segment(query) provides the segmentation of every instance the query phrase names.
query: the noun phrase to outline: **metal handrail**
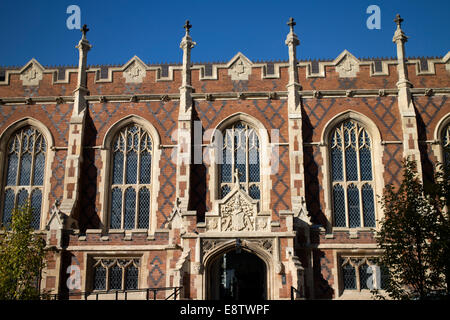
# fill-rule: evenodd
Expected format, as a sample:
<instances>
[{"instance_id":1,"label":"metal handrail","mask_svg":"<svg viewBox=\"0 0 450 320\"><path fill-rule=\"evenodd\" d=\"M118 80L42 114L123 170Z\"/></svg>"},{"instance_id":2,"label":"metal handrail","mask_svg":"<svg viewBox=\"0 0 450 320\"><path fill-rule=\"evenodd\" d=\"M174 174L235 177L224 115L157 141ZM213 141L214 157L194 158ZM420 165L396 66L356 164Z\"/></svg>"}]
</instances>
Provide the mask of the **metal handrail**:
<instances>
[{"instance_id":1,"label":"metal handrail","mask_svg":"<svg viewBox=\"0 0 450 320\"><path fill-rule=\"evenodd\" d=\"M173 292L167 297L163 300L169 300L172 296L175 301L182 287L163 287L161 288L145 288L141 289L121 290L110 290L82 292L75 292L51 294L41 294L40 297L41 300L64 300L69 299L76 296L84 297L84 300L87 300L88 296L95 295L95 300L98 300L99 295L106 294L115 294L115 300L119 300L119 293L124 293L124 300L128 300L128 294L136 292L146 292L146 300L150 300L150 292L153 293L152 298L156 301L157 293L161 291L173 290Z\"/></svg>"}]
</instances>

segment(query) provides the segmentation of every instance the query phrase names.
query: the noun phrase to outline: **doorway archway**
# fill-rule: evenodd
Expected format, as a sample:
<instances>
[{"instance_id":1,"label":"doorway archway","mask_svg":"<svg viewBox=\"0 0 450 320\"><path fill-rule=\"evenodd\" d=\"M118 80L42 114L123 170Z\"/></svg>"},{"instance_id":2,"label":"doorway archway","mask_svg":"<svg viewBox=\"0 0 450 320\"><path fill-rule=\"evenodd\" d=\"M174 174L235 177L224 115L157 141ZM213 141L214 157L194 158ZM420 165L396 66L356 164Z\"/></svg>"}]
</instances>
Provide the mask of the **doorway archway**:
<instances>
[{"instance_id":1,"label":"doorway archway","mask_svg":"<svg viewBox=\"0 0 450 320\"><path fill-rule=\"evenodd\" d=\"M215 257L209 264L207 269L208 275L208 299L215 300L223 300L227 301L234 300L262 300L267 299L267 267L265 262L256 255L246 250L230 250Z\"/></svg>"}]
</instances>

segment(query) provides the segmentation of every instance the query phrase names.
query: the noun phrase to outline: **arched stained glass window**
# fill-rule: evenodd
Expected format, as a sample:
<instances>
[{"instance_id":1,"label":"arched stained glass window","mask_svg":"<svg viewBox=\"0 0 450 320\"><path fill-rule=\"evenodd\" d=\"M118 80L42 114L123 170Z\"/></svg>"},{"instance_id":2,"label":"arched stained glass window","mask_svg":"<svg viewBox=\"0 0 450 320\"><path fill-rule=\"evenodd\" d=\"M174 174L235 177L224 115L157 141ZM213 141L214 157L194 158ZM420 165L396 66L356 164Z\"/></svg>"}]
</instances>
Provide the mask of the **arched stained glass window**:
<instances>
[{"instance_id":1,"label":"arched stained glass window","mask_svg":"<svg viewBox=\"0 0 450 320\"><path fill-rule=\"evenodd\" d=\"M6 153L6 169L4 183L2 219L3 225L7 227L11 222L11 212L14 207L23 205L29 202L33 210L33 215L31 224L34 229L40 229L40 222L42 206L42 196L44 180L45 162L47 145L45 139L39 130L30 126L25 126L17 131L8 141Z\"/></svg>"},{"instance_id":2,"label":"arched stained glass window","mask_svg":"<svg viewBox=\"0 0 450 320\"><path fill-rule=\"evenodd\" d=\"M220 170L219 189L220 198L224 197L232 190L236 178L235 173L237 170L241 188L245 191L254 199L260 199L261 195L261 187L260 142L258 135L255 129L243 121L238 121L225 129L222 135L222 144L221 157L219 162Z\"/></svg>"},{"instance_id":3,"label":"arched stained glass window","mask_svg":"<svg viewBox=\"0 0 450 320\"><path fill-rule=\"evenodd\" d=\"M373 175L372 154L372 142L370 137L366 130L357 122L353 120L346 120L335 127L331 133L330 142L330 149L333 213L335 227L347 227L351 228L364 227L375 227L374 181Z\"/></svg>"},{"instance_id":4,"label":"arched stained glass window","mask_svg":"<svg viewBox=\"0 0 450 320\"><path fill-rule=\"evenodd\" d=\"M150 200L151 171L152 165L152 153L153 147L151 138L148 132L140 126L135 124L131 124L123 129L118 133L113 141L111 191L111 204L110 229L148 229L151 205Z\"/></svg>"}]
</instances>

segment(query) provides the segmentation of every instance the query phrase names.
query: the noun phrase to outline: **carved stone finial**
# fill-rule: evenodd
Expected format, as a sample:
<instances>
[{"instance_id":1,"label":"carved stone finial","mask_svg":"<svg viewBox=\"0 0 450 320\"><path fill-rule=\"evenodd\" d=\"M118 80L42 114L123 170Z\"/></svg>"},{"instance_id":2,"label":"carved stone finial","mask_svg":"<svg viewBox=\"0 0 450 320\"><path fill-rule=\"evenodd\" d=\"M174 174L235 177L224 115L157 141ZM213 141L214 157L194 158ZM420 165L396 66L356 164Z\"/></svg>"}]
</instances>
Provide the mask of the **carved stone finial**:
<instances>
[{"instance_id":1,"label":"carved stone finial","mask_svg":"<svg viewBox=\"0 0 450 320\"><path fill-rule=\"evenodd\" d=\"M235 179L235 182L239 187L240 181L239 177L242 175L236 167L235 169L234 175Z\"/></svg>"},{"instance_id":2,"label":"carved stone finial","mask_svg":"<svg viewBox=\"0 0 450 320\"><path fill-rule=\"evenodd\" d=\"M401 28L401 23L405 20L401 18L399 14L397 14L395 19L394 20L395 23L397 24L398 28Z\"/></svg>"},{"instance_id":3,"label":"carved stone finial","mask_svg":"<svg viewBox=\"0 0 450 320\"><path fill-rule=\"evenodd\" d=\"M183 27L186 31L186 35L189 35L189 31L191 27L192 29L192 26L189 22L189 20L186 20L185 25Z\"/></svg>"},{"instance_id":4,"label":"carved stone finial","mask_svg":"<svg viewBox=\"0 0 450 320\"><path fill-rule=\"evenodd\" d=\"M88 25L84 24L81 30L82 34L82 39L86 39L86 33L91 29L87 28L87 26Z\"/></svg>"},{"instance_id":5,"label":"carved stone finial","mask_svg":"<svg viewBox=\"0 0 450 320\"><path fill-rule=\"evenodd\" d=\"M293 34L294 31L294 27L296 24L293 18L291 16L287 24L290 28L290 30Z\"/></svg>"}]
</instances>

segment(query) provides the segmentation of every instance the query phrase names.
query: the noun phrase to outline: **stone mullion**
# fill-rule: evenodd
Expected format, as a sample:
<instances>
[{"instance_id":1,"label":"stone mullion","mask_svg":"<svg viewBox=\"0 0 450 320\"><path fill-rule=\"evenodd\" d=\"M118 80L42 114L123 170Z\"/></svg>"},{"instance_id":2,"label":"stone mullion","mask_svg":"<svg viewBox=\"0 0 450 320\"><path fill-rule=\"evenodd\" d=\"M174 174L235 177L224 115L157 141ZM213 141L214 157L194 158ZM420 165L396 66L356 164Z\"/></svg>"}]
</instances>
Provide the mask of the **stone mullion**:
<instances>
[{"instance_id":1,"label":"stone mullion","mask_svg":"<svg viewBox=\"0 0 450 320\"><path fill-rule=\"evenodd\" d=\"M122 270L121 288L123 291L125 288L125 270L126 270L125 266L120 266Z\"/></svg>"},{"instance_id":2,"label":"stone mullion","mask_svg":"<svg viewBox=\"0 0 450 320\"><path fill-rule=\"evenodd\" d=\"M246 180L246 192L249 193L249 142L248 135L249 129L248 125L245 125L245 157L246 163L245 161Z\"/></svg>"}]
</instances>

